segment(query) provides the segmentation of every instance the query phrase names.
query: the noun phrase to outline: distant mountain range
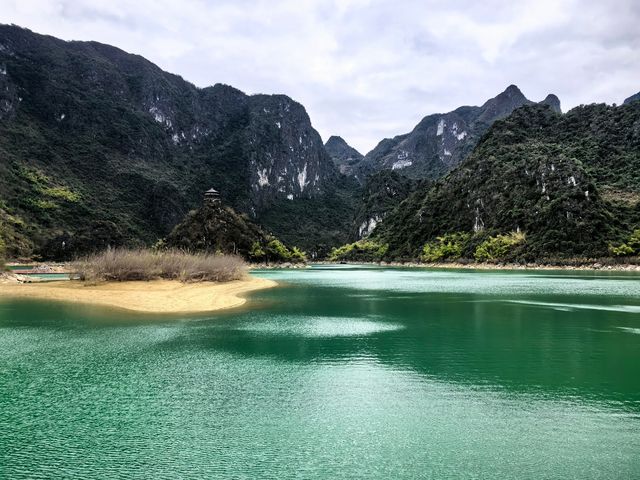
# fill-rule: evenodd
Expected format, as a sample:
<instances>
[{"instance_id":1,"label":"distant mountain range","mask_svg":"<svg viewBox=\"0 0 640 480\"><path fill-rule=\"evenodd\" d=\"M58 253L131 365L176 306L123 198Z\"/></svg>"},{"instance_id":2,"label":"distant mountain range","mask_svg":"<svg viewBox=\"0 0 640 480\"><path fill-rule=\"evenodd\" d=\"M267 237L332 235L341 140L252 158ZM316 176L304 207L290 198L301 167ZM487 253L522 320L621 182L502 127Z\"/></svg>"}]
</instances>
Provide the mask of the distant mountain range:
<instances>
[{"instance_id":1,"label":"distant mountain range","mask_svg":"<svg viewBox=\"0 0 640 480\"><path fill-rule=\"evenodd\" d=\"M323 144L303 106L284 95L248 95L228 85L199 88L142 58L96 42L67 42L14 26L0 25L0 245L5 244L9 255L64 259L111 245L151 245L164 238L174 245L201 245L197 232L206 232L207 248L237 249L246 255L249 247L274 235L288 245L301 247L312 256L324 257L333 247L365 237L388 244L387 258L417 258L424 244L446 234L468 233L476 244L489 236L522 230L528 239L522 258L570 255L604 255L610 242L621 241L640 221L640 94L632 95L620 106L586 105L562 114L559 99L550 93L541 103L528 100L514 84L479 107L462 106L449 113L427 115L410 133L383 140L364 156L337 135ZM221 192L224 206L235 209L232 215L210 215L200 208L203 192L212 186ZM233 222L234 238L217 235Z\"/></svg>"}]
</instances>

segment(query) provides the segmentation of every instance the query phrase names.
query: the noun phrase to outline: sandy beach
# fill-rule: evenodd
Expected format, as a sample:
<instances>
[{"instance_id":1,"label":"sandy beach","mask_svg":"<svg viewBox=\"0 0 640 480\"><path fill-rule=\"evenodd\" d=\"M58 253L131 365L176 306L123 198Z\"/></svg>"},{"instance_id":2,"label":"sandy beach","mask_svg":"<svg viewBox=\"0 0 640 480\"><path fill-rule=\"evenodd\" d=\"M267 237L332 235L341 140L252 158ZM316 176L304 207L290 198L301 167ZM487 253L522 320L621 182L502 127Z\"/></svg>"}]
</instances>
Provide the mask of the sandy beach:
<instances>
[{"instance_id":1,"label":"sandy beach","mask_svg":"<svg viewBox=\"0 0 640 480\"><path fill-rule=\"evenodd\" d=\"M78 281L45 282L24 284L7 282L0 285L0 297L27 298L62 301L98 305L148 313L202 313L240 306L247 301L241 296L252 291L277 286L275 281L247 276L246 279L222 283L205 282L195 283L183 283L176 281L163 280L126 282L109 282L91 285Z\"/></svg>"}]
</instances>

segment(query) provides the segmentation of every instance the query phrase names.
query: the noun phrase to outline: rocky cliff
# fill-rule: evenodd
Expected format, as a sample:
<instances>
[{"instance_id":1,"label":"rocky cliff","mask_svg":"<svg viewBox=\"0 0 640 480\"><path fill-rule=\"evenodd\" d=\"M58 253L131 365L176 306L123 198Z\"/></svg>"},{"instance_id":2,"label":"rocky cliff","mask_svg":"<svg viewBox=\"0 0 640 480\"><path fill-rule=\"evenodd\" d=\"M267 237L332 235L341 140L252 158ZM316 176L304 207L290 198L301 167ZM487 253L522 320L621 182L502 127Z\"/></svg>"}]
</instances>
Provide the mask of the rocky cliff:
<instances>
[{"instance_id":1,"label":"rocky cliff","mask_svg":"<svg viewBox=\"0 0 640 480\"><path fill-rule=\"evenodd\" d=\"M32 240L31 249L46 255L52 248L91 245L93 226L108 226L115 241L127 244L151 243L168 232L190 210L199 204L203 192L212 186L221 191L226 202L259 222L264 215L277 219L281 205L314 198L322 209L324 195L334 195L339 173L302 105L283 95L249 95L224 84L200 89L178 76L165 72L144 58L95 42L67 42L14 26L0 26L0 211L16 220L11 230L19 230ZM273 222L285 230L276 234L286 234L297 226ZM11 254L28 253L22 245ZM306 220L315 221L314 212L307 212Z\"/></svg>"}]
</instances>

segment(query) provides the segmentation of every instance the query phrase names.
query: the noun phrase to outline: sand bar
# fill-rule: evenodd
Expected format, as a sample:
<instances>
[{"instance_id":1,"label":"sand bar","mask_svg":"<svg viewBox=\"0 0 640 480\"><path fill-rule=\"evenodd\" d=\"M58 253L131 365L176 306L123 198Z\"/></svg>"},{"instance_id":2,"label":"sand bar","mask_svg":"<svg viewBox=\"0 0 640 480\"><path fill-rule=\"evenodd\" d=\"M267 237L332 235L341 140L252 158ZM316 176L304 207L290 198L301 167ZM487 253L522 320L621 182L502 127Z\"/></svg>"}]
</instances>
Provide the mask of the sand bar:
<instances>
[{"instance_id":1,"label":"sand bar","mask_svg":"<svg viewBox=\"0 0 640 480\"><path fill-rule=\"evenodd\" d=\"M176 281L162 280L126 282L111 282L89 285L79 281L60 281L22 284L18 283L0 283L0 297L27 298L62 301L98 305L148 313L202 313L240 306L246 302L242 295L252 291L277 286L275 281L248 276L246 279L220 283L210 282L190 283L186 284Z\"/></svg>"}]
</instances>

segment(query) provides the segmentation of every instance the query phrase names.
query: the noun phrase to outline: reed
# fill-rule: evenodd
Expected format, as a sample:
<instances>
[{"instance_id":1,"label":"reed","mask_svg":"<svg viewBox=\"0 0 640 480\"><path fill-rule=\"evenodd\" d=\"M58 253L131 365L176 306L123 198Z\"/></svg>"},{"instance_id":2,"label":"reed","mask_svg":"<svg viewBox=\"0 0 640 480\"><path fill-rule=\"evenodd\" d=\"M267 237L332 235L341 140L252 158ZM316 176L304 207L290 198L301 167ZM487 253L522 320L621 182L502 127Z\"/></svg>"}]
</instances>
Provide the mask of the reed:
<instances>
[{"instance_id":1,"label":"reed","mask_svg":"<svg viewBox=\"0 0 640 480\"><path fill-rule=\"evenodd\" d=\"M186 252L174 250L156 252L142 249L108 249L102 252L90 255L74 262L73 267L76 277L81 280L93 282L98 281L144 281L160 279L178 280L182 282L195 282L210 281L223 282L241 279L246 273L246 264L240 257L232 255L198 253L192 254Z\"/></svg>"}]
</instances>

